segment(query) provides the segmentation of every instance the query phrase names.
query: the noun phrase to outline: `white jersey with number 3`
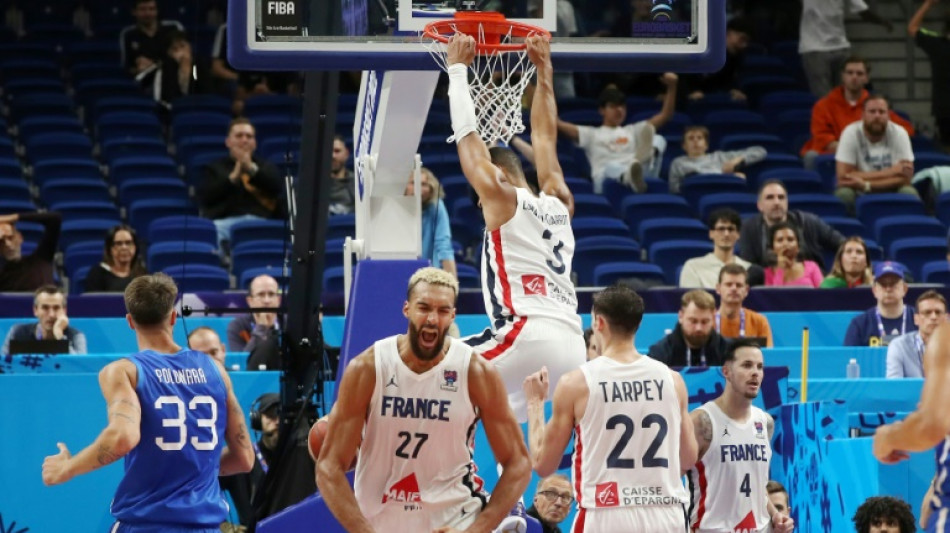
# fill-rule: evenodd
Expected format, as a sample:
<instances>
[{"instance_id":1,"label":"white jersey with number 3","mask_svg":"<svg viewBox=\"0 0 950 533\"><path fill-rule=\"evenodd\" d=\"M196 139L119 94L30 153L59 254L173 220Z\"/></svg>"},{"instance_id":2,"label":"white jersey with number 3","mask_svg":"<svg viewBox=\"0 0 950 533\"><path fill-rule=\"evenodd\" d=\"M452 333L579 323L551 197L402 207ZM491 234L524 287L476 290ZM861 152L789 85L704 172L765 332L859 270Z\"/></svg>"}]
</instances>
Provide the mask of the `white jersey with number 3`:
<instances>
[{"instance_id":1,"label":"white jersey with number 3","mask_svg":"<svg viewBox=\"0 0 950 533\"><path fill-rule=\"evenodd\" d=\"M722 532L755 533L771 531L770 520L767 509L768 498L766 488L769 478L769 464L772 452L768 435L768 414L752 405L752 414L746 422L741 423L731 419L713 402L709 402L698 408L708 413L712 427L712 439L706 452L689 472L689 482L692 493L690 524L692 530L700 532Z\"/></svg>"},{"instance_id":2,"label":"white jersey with number 3","mask_svg":"<svg viewBox=\"0 0 950 533\"><path fill-rule=\"evenodd\" d=\"M482 482L476 475L471 449L477 419L476 412L469 395L468 372L473 350L461 342L450 338L450 348L441 362L421 375L408 368L398 354L397 335L375 342L376 383L367 415L356 471L355 494L362 512L378 531L429 531L447 525L464 529L478 514L485 504L487 496L482 490Z\"/></svg>"},{"instance_id":3,"label":"white jersey with number 3","mask_svg":"<svg viewBox=\"0 0 950 533\"><path fill-rule=\"evenodd\" d=\"M602 356L580 366L590 392L587 407L575 429L575 450L573 460L573 475L578 504L582 509L593 510L604 508L676 507L685 524L682 508L690 498L681 480L679 454L681 426L681 409L672 372L665 364L644 356L632 363L624 363Z\"/></svg>"},{"instance_id":4,"label":"white jersey with number 3","mask_svg":"<svg viewBox=\"0 0 950 533\"><path fill-rule=\"evenodd\" d=\"M506 323L521 317L544 317L560 321L578 334L582 333L581 322L577 312L577 300L574 286L570 278L575 243L568 209L560 199L541 193L536 197L527 188L516 188L517 208L512 218L493 231L484 231L482 273L483 295L486 309L495 330L503 328Z\"/></svg>"}]
</instances>

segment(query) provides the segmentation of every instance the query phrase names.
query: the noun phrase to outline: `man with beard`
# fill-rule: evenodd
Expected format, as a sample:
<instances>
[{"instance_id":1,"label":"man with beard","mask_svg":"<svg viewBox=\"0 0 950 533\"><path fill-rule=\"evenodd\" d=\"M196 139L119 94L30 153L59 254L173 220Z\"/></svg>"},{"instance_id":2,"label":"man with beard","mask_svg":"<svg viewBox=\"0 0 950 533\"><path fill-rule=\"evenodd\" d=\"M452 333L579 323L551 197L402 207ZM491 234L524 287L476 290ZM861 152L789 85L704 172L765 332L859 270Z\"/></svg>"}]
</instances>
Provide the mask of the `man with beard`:
<instances>
[{"instance_id":1,"label":"man with beard","mask_svg":"<svg viewBox=\"0 0 950 533\"><path fill-rule=\"evenodd\" d=\"M355 180L353 171L347 165L350 153L342 136L335 135L332 147L330 179L329 206L331 215L352 213L355 208Z\"/></svg>"},{"instance_id":2,"label":"man with beard","mask_svg":"<svg viewBox=\"0 0 950 533\"><path fill-rule=\"evenodd\" d=\"M886 98L880 95L872 95L865 101L861 121L854 122L845 128L835 154L837 183L835 194L846 206L850 213L854 213L855 199L862 194L888 192L896 192L918 196L916 189L910 184L914 173L914 156L909 135L905 129L891 122L889 115L889 104Z\"/></svg>"},{"instance_id":3,"label":"man with beard","mask_svg":"<svg viewBox=\"0 0 950 533\"><path fill-rule=\"evenodd\" d=\"M673 367L700 366L720 366L729 343L714 328L715 308L715 300L709 293L698 289L687 292L682 296L680 309L678 315L678 323L672 332L651 346L648 353L650 357Z\"/></svg>"},{"instance_id":4,"label":"man with beard","mask_svg":"<svg viewBox=\"0 0 950 533\"><path fill-rule=\"evenodd\" d=\"M720 271L716 291L720 296L721 301L719 309L716 313L716 331L725 338L757 338L764 339L766 347L773 347L773 341L771 329L768 320L765 316L746 308L742 305L749 292L748 274L745 268L739 264L726 264Z\"/></svg>"},{"instance_id":5,"label":"man with beard","mask_svg":"<svg viewBox=\"0 0 950 533\"><path fill-rule=\"evenodd\" d=\"M801 236L799 244L802 259L814 261L820 266L824 266L822 251L836 252L845 239L842 235L827 224L814 214L798 210L788 210L788 192L780 180L773 179L763 182L759 189L757 204L759 214L743 221L739 241L739 255L751 263L761 266L767 266L767 256L772 247L769 237L769 228L780 222L788 222L797 227Z\"/></svg>"},{"instance_id":6,"label":"man with beard","mask_svg":"<svg viewBox=\"0 0 950 533\"><path fill-rule=\"evenodd\" d=\"M338 398L330 414L327 431L317 464L317 484L326 503L346 531L363 533L393 529L417 532L489 531L502 521L524 491L530 478L530 466L521 431L511 410L499 372L464 343L445 335L455 316L458 282L450 273L431 267L421 268L410 278L403 313L409 321L407 333L382 339L351 361L341 381ZM490 500L476 474L471 451L475 423L481 419L495 458L504 469ZM354 490L350 489L345 474L358 452Z\"/></svg>"},{"instance_id":7,"label":"man with beard","mask_svg":"<svg viewBox=\"0 0 950 533\"><path fill-rule=\"evenodd\" d=\"M722 395L690 413L698 445L698 460L688 474L689 484L692 494L690 509L690 529L700 533L741 532L790 532L795 525L788 514L779 512L767 496L767 485L769 481L769 464L772 454L770 442L775 424L770 415L751 404L758 395L763 377L763 354L758 344L749 339L738 339L725 351L722 370L726 382Z\"/></svg>"}]
</instances>

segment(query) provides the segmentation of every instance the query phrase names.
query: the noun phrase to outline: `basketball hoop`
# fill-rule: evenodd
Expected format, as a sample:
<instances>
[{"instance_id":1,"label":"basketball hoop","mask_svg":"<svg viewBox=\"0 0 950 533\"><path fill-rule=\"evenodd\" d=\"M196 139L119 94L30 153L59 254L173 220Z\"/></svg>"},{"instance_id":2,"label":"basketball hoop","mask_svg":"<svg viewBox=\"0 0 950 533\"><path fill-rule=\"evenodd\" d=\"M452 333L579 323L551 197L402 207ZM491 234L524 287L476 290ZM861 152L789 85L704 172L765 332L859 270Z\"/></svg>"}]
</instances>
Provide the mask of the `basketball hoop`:
<instances>
[{"instance_id":1,"label":"basketball hoop","mask_svg":"<svg viewBox=\"0 0 950 533\"><path fill-rule=\"evenodd\" d=\"M457 33L467 34L475 38L476 56L470 67L473 77L469 85L472 98L475 104L480 136L488 145L500 140L507 142L512 136L523 132L525 127L522 121L522 96L536 69L527 56L525 38L536 34L550 39L550 33L545 29L528 24L507 20L502 14L494 12L471 12L457 11L452 19L432 22L426 25L423 33L424 45L443 71L447 70L446 44L451 36Z\"/></svg>"}]
</instances>

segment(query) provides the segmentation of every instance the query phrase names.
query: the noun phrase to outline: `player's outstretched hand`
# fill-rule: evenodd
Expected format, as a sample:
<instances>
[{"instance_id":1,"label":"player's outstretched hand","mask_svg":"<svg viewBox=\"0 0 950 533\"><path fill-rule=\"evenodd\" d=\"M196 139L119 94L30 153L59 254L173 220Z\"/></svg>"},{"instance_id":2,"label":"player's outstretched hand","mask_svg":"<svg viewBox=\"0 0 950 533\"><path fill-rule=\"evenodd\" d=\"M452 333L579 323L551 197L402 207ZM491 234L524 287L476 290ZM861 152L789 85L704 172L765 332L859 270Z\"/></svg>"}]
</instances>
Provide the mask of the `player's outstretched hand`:
<instances>
[{"instance_id":1,"label":"player's outstretched hand","mask_svg":"<svg viewBox=\"0 0 950 533\"><path fill-rule=\"evenodd\" d=\"M794 521L791 517L780 512L776 512L772 519L773 533L791 533L794 528Z\"/></svg>"},{"instance_id":2,"label":"player's outstretched hand","mask_svg":"<svg viewBox=\"0 0 950 533\"><path fill-rule=\"evenodd\" d=\"M449 40L447 44L447 64L450 66L457 63L461 63L469 67L474 60L475 54L475 40L472 36L460 33L455 33Z\"/></svg>"},{"instance_id":3,"label":"player's outstretched hand","mask_svg":"<svg viewBox=\"0 0 950 533\"><path fill-rule=\"evenodd\" d=\"M525 38L527 56L536 67L541 68L546 66L550 67L550 43L542 36L536 35Z\"/></svg>"},{"instance_id":4,"label":"player's outstretched hand","mask_svg":"<svg viewBox=\"0 0 950 533\"><path fill-rule=\"evenodd\" d=\"M542 401L546 400L549 388L549 384L548 371L546 367L542 367L541 370L526 377L523 383L523 388L526 398L529 402L533 400Z\"/></svg>"},{"instance_id":5,"label":"player's outstretched hand","mask_svg":"<svg viewBox=\"0 0 950 533\"><path fill-rule=\"evenodd\" d=\"M45 458L42 467L42 478L45 485L50 486L60 484L69 481L70 477L66 468L71 455L65 444L61 442L57 444L60 453Z\"/></svg>"}]
</instances>

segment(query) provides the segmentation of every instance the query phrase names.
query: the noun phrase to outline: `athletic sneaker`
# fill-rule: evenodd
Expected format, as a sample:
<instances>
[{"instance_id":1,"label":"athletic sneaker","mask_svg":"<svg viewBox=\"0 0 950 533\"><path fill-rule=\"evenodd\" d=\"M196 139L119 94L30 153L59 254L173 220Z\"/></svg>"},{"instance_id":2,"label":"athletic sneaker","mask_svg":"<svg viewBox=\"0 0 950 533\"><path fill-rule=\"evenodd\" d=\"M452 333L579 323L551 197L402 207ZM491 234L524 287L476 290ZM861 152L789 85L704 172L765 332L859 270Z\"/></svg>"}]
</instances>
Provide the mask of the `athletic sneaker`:
<instances>
[{"instance_id":1,"label":"athletic sneaker","mask_svg":"<svg viewBox=\"0 0 950 533\"><path fill-rule=\"evenodd\" d=\"M523 503L519 501L501 523L494 531L494 533L526 533L527 529L527 524L525 510Z\"/></svg>"},{"instance_id":2,"label":"athletic sneaker","mask_svg":"<svg viewBox=\"0 0 950 533\"><path fill-rule=\"evenodd\" d=\"M647 191L647 186L644 177L643 167L639 161L634 160L631 164L625 177L629 180L626 184L638 193L643 193Z\"/></svg>"}]
</instances>

